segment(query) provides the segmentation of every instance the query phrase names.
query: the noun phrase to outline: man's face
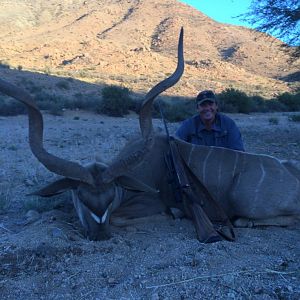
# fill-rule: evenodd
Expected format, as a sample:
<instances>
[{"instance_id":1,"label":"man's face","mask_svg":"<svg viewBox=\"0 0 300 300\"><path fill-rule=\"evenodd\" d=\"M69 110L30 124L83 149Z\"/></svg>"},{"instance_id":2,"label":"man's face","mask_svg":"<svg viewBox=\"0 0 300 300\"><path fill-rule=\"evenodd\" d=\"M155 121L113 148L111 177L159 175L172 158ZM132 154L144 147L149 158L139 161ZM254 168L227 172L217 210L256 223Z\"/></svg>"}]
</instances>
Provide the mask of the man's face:
<instances>
[{"instance_id":1,"label":"man's face","mask_svg":"<svg viewBox=\"0 0 300 300\"><path fill-rule=\"evenodd\" d=\"M199 105L197 105L197 109L199 113L201 118L203 122L212 121L210 122L214 121L217 111L218 107L216 103L214 102L208 101L206 101Z\"/></svg>"}]
</instances>

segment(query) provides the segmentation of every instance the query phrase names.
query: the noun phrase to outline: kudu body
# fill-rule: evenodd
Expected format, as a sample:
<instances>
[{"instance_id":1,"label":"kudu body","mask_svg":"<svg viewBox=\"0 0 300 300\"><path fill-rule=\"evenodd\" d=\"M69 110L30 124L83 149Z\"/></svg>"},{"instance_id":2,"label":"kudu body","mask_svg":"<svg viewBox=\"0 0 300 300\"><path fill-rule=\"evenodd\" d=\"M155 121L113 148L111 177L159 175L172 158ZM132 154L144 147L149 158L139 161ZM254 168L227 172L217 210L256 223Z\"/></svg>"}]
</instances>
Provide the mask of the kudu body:
<instances>
[{"instance_id":1,"label":"kudu body","mask_svg":"<svg viewBox=\"0 0 300 300\"><path fill-rule=\"evenodd\" d=\"M173 192L168 183L167 169L165 163L165 154L168 150L168 142L165 136L160 136L153 133L151 110L155 98L162 92L176 83L180 78L184 70L183 49L183 31L181 31L178 47L178 64L174 73L168 78L158 84L147 94L139 115L140 119L141 137L127 144L110 165L99 162L92 163L86 166L57 157L47 152L43 147L43 118L33 99L24 91L0 79L0 91L24 103L28 107L29 123L29 140L32 152L41 163L49 170L63 177L35 193L45 197L54 195L71 189L75 208L88 237L96 240L108 238L110 222L115 218L137 218L152 215L173 207L182 208L180 204L174 202ZM235 220L235 225L240 226L271 225L287 225L297 219L300 213L300 168L290 162L283 163L271 156L251 154L222 148L192 145L180 140L175 140L191 178L195 190L200 189L199 180L203 183L211 194L220 204L230 218Z\"/></svg>"}]
</instances>

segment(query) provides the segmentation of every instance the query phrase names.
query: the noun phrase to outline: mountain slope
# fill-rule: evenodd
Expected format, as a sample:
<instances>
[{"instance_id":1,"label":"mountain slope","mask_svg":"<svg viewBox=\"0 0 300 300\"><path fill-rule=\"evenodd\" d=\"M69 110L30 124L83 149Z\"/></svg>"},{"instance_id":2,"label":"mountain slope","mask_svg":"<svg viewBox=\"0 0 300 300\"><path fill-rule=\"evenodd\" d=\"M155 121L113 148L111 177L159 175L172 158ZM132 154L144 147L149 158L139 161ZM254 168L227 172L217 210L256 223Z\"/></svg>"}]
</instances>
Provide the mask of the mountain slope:
<instances>
[{"instance_id":1,"label":"mountain slope","mask_svg":"<svg viewBox=\"0 0 300 300\"><path fill-rule=\"evenodd\" d=\"M16 5L14 0L5 0L1 2L0 23L0 59L14 66L20 65L24 68L38 70L48 70L70 76L79 76L111 84L121 84L139 91L145 91L153 84L174 70L176 62L176 51L178 35L181 25L185 30L185 52L186 68L184 76L179 84L169 92L193 97L201 88L212 88L218 91L231 86L242 89L253 94L270 95L291 90L291 84L277 79L297 71L296 66L290 66L287 62L287 56L278 50L280 41L240 26L229 25L216 22L192 7L175 0L166 0L162 2L155 0L134 0L130 1L118 0L90 1L76 0L50 0L46 2L39 0L21 0Z\"/></svg>"}]
</instances>

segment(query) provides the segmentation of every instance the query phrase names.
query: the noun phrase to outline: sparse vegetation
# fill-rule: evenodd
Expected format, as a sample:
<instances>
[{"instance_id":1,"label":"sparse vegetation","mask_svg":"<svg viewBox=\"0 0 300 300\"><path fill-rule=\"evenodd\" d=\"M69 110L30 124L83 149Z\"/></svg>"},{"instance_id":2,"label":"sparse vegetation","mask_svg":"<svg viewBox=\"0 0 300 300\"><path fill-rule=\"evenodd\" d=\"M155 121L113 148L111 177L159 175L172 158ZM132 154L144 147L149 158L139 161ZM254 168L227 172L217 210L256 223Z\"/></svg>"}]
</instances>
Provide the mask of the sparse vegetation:
<instances>
[{"instance_id":1,"label":"sparse vegetation","mask_svg":"<svg viewBox=\"0 0 300 300\"><path fill-rule=\"evenodd\" d=\"M76 93L68 97L52 93L47 91L46 87L35 84L32 80L20 77L19 82L20 86L25 86L28 91L35 96L36 101L40 109L45 110L54 115L62 115L64 109L68 109L72 110L77 109L106 114L112 116L124 116L131 110L138 112L140 103L132 99L130 90L127 88L113 85L104 87L100 94L96 92L84 93ZM294 94L288 93L283 93L272 99L266 99L260 96L249 96L243 91L231 87L218 94L218 98L220 111L227 113L273 112L300 111L300 92ZM161 103L164 113L166 119L171 122L175 122L180 121L196 113L194 101L185 99L181 97L174 97L170 98L164 97ZM26 107L19 103L0 94L0 115L5 116L12 116L26 113ZM73 78L67 78L57 82L56 86L64 90L69 90ZM160 117L157 101L154 104L154 117Z\"/></svg>"},{"instance_id":2,"label":"sparse vegetation","mask_svg":"<svg viewBox=\"0 0 300 300\"><path fill-rule=\"evenodd\" d=\"M99 94L95 93L90 93L84 94L80 93L76 93L74 96L64 103L64 108L73 110L74 109L78 109L96 112L98 112L100 108L100 100L101 96Z\"/></svg>"},{"instance_id":3,"label":"sparse vegetation","mask_svg":"<svg viewBox=\"0 0 300 300\"><path fill-rule=\"evenodd\" d=\"M89 77L87 72L83 70L79 71L79 75L78 73L79 77L84 78Z\"/></svg>"},{"instance_id":4,"label":"sparse vegetation","mask_svg":"<svg viewBox=\"0 0 300 300\"><path fill-rule=\"evenodd\" d=\"M35 99L40 109L45 110L49 110L62 109L64 105L64 102L68 101L66 99L62 99L61 97L54 94L50 94L46 92L40 92L35 95Z\"/></svg>"},{"instance_id":5,"label":"sparse vegetation","mask_svg":"<svg viewBox=\"0 0 300 300\"><path fill-rule=\"evenodd\" d=\"M43 71L46 75L50 75L51 74L51 70L49 66L46 66Z\"/></svg>"},{"instance_id":6,"label":"sparse vegetation","mask_svg":"<svg viewBox=\"0 0 300 300\"><path fill-rule=\"evenodd\" d=\"M296 114L289 116L289 120L295 122L300 122L300 114Z\"/></svg>"}]
</instances>

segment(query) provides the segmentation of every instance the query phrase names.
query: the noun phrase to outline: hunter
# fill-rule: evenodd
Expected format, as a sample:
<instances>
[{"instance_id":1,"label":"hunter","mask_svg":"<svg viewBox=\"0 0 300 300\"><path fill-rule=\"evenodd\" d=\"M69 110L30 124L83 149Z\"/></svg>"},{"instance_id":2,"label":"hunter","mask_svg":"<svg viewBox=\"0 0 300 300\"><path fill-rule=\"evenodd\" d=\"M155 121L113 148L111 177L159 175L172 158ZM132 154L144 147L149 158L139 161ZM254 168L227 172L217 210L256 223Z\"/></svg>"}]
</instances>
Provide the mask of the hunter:
<instances>
[{"instance_id":1,"label":"hunter","mask_svg":"<svg viewBox=\"0 0 300 300\"><path fill-rule=\"evenodd\" d=\"M181 125L176 132L177 137L187 142L194 144L201 145L222 147L245 152L241 134L237 126L233 120L227 116L218 112L218 105L216 96L214 92L210 90L206 90L199 93L196 99L196 107L198 114L190 118L183 121Z\"/></svg>"}]
</instances>

